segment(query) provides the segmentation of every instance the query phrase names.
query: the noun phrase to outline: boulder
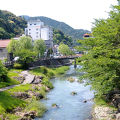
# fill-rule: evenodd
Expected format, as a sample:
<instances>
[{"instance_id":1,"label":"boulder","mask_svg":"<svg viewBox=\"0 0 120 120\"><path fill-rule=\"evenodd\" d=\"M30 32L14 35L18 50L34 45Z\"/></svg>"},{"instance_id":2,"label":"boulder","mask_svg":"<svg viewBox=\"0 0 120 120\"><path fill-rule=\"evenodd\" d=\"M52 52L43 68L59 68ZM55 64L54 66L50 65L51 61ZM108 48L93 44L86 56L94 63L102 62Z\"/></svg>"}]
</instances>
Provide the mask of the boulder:
<instances>
[{"instance_id":1,"label":"boulder","mask_svg":"<svg viewBox=\"0 0 120 120\"><path fill-rule=\"evenodd\" d=\"M24 84L30 84L34 81L35 77L35 75L28 74L25 78L25 79L23 83Z\"/></svg>"},{"instance_id":2,"label":"boulder","mask_svg":"<svg viewBox=\"0 0 120 120\"><path fill-rule=\"evenodd\" d=\"M16 92L15 91L14 96L21 99L26 99L30 97L27 93L23 92Z\"/></svg>"},{"instance_id":3,"label":"boulder","mask_svg":"<svg viewBox=\"0 0 120 120\"><path fill-rule=\"evenodd\" d=\"M71 77L70 78L69 76L68 81L73 82L75 81L75 79Z\"/></svg>"},{"instance_id":4,"label":"boulder","mask_svg":"<svg viewBox=\"0 0 120 120\"><path fill-rule=\"evenodd\" d=\"M120 120L120 113L119 113L117 114L116 115L116 120Z\"/></svg>"},{"instance_id":5,"label":"boulder","mask_svg":"<svg viewBox=\"0 0 120 120\"><path fill-rule=\"evenodd\" d=\"M15 79L21 83L24 83L22 82L26 79L25 78L24 76L21 76L17 77L13 77L11 78Z\"/></svg>"},{"instance_id":6,"label":"boulder","mask_svg":"<svg viewBox=\"0 0 120 120\"><path fill-rule=\"evenodd\" d=\"M77 95L77 92L73 92L75 91L71 92L71 95Z\"/></svg>"},{"instance_id":7,"label":"boulder","mask_svg":"<svg viewBox=\"0 0 120 120\"><path fill-rule=\"evenodd\" d=\"M38 84L42 82L43 77L39 76L35 76L35 78L32 83L33 84Z\"/></svg>"},{"instance_id":8,"label":"boulder","mask_svg":"<svg viewBox=\"0 0 120 120\"><path fill-rule=\"evenodd\" d=\"M39 100L44 98L44 96L42 94L38 93L36 93L35 96L36 96L36 100Z\"/></svg>"},{"instance_id":9,"label":"boulder","mask_svg":"<svg viewBox=\"0 0 120 120\"><path fill-rule=\"evenodd\" d=\"M52 103L52 107L55 108L59 108L59 106L58 105L54 103L53 105Z\"/></svg>"},{"instance_id":10,"label":"boulder","mask_svg":"<svg viewBox=\"0 0 120 120\"><path fill-rule=\"evenodd\" d=\"M32 120L37 116L37 112L35 111L29 111L31 112L24 113L22 117L23 118L18 119L21 120Z\"/></svg>"}]
</instances>

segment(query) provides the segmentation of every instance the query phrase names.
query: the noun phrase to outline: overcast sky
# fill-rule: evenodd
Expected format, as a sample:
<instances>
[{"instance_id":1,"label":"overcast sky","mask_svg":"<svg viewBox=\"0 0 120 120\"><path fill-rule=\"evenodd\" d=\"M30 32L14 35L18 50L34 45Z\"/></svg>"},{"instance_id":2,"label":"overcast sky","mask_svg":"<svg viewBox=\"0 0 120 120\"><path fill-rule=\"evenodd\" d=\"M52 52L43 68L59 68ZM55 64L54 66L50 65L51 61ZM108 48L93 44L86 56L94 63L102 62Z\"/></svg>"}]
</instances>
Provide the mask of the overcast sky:
<instances>
[{"instance_id":1,"label":"overcast sky","mask_svg":"<svg viewBox=\"0 0 120 120\"><path fill-rule=\"evenodd\" d=\"M117 0L1 0L0 3L0 9L5 10L7 10L13 13L18 16L19 15L39 16L44 16L49 17L56 20L67 23L68 24L72 27L78 29L86 29L90 30L93 22L95 17L95 19L103 18L107 18L108 17L108 13L106 13L110 11L110 6L113 5L117 4Z\"/></svg>"}]
</instances>

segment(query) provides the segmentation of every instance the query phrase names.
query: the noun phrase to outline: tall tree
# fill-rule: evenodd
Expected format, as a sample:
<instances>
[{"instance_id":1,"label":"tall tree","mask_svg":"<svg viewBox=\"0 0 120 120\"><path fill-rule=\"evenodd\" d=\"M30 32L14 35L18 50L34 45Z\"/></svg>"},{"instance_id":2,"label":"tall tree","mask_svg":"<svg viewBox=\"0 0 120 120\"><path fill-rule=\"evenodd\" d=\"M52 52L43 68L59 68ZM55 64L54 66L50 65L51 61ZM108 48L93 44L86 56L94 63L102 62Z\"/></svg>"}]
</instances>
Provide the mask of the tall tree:
<instances>
[{"instance_id":1,"label":"tall tree","mask_svg":"<svg viewBox=\"0 0 120 120\"><path fill-rule=\"evenodd\" d=\"M73 53L68 46L69 45L67 45L63 43L62 42L59 46L59 52L64 55L72 55Z\"/></svg>"},{"instance_id":2,"label":"tall tree","mask_svg":"<svg viewBox=\"0 0 120 120\"><path fill-rule=\"evenodd\" d=\"M46 46L44 40L40 39L41 40L36 40L34 43L34 49L37 53L39 57L42 57L43 56L46 49Z\"/></svg>"},{"instance_id":3,"label":"tall tree","mask_svg":"<svg viewBox=\"0 0 120 120\"><path fill-rule=\"evenodd\" d=\"M88 84L91 84L93 89L95 90L97 95L100 96L109 92L113 90L119 89L120 91L120 6L118 5L119 6L114 6L112 11L111 11L109 15L110 16L109 18L104 20L105 19L96 20L94 24L95 27L92 29L92 33L94 37L88 39L82 40L80 42L82 46L80 50L87 51L87 54L83 55L84 56L80 58L81 64L83 66L82 71L84 71L87 73L83 75L84 80L86 78L88 78L89 79Z\"/></svg>"}]
</instances>

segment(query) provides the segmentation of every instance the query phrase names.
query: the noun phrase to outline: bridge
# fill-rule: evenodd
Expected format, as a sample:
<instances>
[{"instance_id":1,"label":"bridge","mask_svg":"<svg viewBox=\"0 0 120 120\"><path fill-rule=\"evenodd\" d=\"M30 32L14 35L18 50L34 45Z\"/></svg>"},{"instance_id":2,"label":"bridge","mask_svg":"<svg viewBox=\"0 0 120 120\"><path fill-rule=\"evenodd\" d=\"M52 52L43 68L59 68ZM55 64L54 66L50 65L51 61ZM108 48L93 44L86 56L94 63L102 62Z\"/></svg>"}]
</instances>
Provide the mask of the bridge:
<instances>
[{"instance_id":1,"label":"bridge","mask_svg":"<svg viewBox=\"0 0 120 120\"><path fill-rule=\"evenodd\" d=\"M53 58L46 58L40 59L29 64L29 67L42 66L46 66L57 67L61 66L70 65L71 64L70 59L73 59L78 58L82 56L82 54L75 54L77 55L69 56L60 56L56 58L51 57Z\"/></svg>"},{"instance_id":2,"label":"bridge","mask_svg":"<svg viewBox=\"0 0 120 120\"><path fill-rule=\"evenodd\" d=\"M56 58L52 57L48 58L37 59L39 60L29 63L29 67L32 68L30 67L44 66L49 66L56 67L64 65L70 65L71 64L70 59L73 59L78 58L82 56L82 54L75 54L77 55L67 56L60 56ZM14 62L12 61L8 61L3 64L7 67L12 67L14 64Z\"/></svg>"}]
</instances>

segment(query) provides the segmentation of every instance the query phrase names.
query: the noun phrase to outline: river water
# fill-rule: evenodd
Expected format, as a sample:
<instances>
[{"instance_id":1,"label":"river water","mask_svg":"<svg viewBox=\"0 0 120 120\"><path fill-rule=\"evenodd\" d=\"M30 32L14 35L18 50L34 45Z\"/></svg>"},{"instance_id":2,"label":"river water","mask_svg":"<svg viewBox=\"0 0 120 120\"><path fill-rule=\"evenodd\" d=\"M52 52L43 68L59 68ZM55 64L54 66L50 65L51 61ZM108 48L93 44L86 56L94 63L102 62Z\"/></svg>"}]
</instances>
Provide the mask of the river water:
<instances>
[{"instance_id":1,"label":"river water","mask_svg":"<svg viewBox=\"0 0 120 120\"><path fill-rule=\"evenodd\" d=\"M87 120L91 118L91 114L93 103L93 101L91 100L94 96L92 91L90 91L90 86L85 86L85 83L80 83L76 81L71 83L68 81L66 80L70 77L75 78L73 79L78 80L80 75L82 75L82 73L81 73L76 70L75 70L73 65L71 65L70 68L65 75L55 78L51 80L54 86L54 89L50 91L47 95L48 100L42 100L43 103L47 106L48 110L44 115L42 118L37 118L34 120ZM71 92L74 92L72 91L77 92L77 95L71 95ZM52 107L52 103L53 105L54 103L58 105L58 107ZM83 101L87 100L87 102L86 103ZM79 67L80 69L80 66Z\"/></svg>"}]
</instances>

